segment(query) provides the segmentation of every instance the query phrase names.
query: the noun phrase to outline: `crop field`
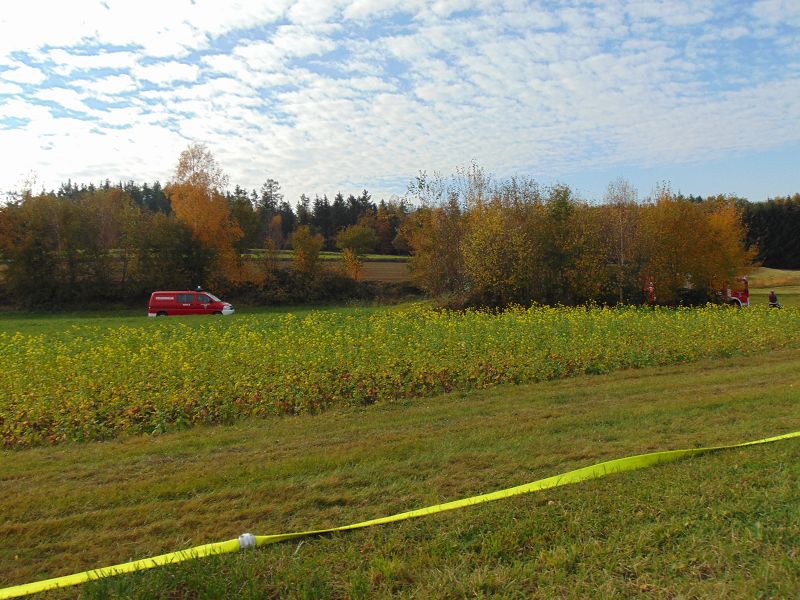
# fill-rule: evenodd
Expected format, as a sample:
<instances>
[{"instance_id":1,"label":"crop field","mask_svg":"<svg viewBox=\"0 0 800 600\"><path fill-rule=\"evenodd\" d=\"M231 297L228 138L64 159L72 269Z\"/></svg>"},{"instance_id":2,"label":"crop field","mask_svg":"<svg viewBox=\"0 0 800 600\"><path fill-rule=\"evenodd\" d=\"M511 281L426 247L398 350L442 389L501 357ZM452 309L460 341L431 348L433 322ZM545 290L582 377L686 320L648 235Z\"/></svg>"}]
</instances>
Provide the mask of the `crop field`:
<instances>
[{"instance_id":1,"label":"crop field","mask_svg":"<svg viewBox=\"0 0 800 600\"><path fill-rule=\"evenodd\" d=\"M530 382L650 366L683 363L711 357L728 357L800 345L800 312L793 310L710 308L697 309L585 308L535 308L511 310L500 314L484 312L440 312L414 305L390 309L360 309L239 315L233 318L131 319L124 325L92 324L92 319L40 334L7 326L0 330L0 434L5 448L113 438L122 433L161 433L200 424L229 423L253 415L313 413L334 406L382 403L510 383Z\"/></svg>"}]
</instances>

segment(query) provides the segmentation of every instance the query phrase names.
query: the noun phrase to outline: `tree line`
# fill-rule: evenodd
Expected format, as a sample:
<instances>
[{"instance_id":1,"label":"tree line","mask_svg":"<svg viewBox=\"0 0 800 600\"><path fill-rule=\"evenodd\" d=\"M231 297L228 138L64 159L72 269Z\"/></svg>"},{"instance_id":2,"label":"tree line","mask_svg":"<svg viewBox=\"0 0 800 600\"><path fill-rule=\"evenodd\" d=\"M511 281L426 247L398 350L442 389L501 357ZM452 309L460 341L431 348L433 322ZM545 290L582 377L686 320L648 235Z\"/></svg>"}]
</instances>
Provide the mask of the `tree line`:
<instances>
[{"instance_id":1,"label":"tree line","mask_svg":"<svg viewBox=\"0 0 800 600\"><path fill-rule=\"evenodd\" d=\"M793 195L771 199L764 202L754 203L744 202L744 222L748 232L748 245L757 249L757 259L766 267L785 269L800 269L800 192Z\"/></svg>"},{"instance_id":2,"label":"tree line","mask_svg":"<svg viewBox=\"0 0 800 600\"><path fill-rule=\"evenodd\" d=\"M731 196L696 197L674 194L665 184L643 202L624 179L611 183L602 202L590 203L576 197L568 186L542 187L526 177L497 181L474 165L448 177L422 173L410 184L406 198L375 202L366 190L359 195L302 196L294 208L284 197L276 180L268 178L260 190L230 189L227 177L206 146L194 143L182 153L169 183L77 185L69 181L56 191L25 194L0 208L0 266L8 293L18 304L55 305L140 298L153 290L202 284L223 293L255 292L257 300L289 302L341 298L357 292L364 253L410 254L411 273L419 288L458 304L504 305L514 303L640 302L648 285L654 289L658 301L676 303L689 291L701 299L745 273L754 259L774 268L800 268L800 194L756 204ZM342 272L333 275L318 264L321 250L342 250ZM278 252L293 249L291 269Z\"/></svg>"},{"instance_id":3,"label":"tree line","mask_svg":"<svg viewBox=\"0 0 800 600\"><path fill-rule=\"evenodd\" d=\"M412 251L412 271L419 284L433 295L449 297L453 305L503 306L516 303L574 304L656 301L671 304L686 301L699 302L712 299L716 290L735 285L738 278L748 272L757 250L747 246L742 207L734 198L722 197L698 201L673 194L667 186L661 186L652 197L640 203L635 190L624 180L612 182L602 203L592 204L577 198L564 184L542 189L534 180L520 178L496 182L474 165L449 178L419 176L412 187L421 206L403 226Z\"/></svg>"},{"instance_id":4,"label":"tree line","mask_svg":"<svg viewBox=\"0 0 800 600\"><path fill-rule=\"evenodd\" d=\"M271 240L278 249L291 249L291 235L298 226L307 226L324 237L324 250L337 250L336 237L342 229L353 225L362 224L374 230L376 238L374 252L387 255L408 255L408 249L403 239L398 237L399 227L413 209L407 200L400 198L374 202L370 193L365 189L357 196L351 194L346 197L339 191L331 201L327 194L311 198L302 193L295 209L284 197L278 181L269 178L259 190L247 190L237 185L223 194L229 206L229 211L242 230L242 235L235 245L244 253L249 249L265 247L266 241ZM112 184L109 179L99 185L66 182L56 190L39 194L80 203L82 199L114 190L121 191L124 198L143 212L173 215L172 201L165 188L159 182L139 184L133 181ZM21 204L23 200L33 197L29 190L13 204Z\"/></svg>"},{"instance_id":5,"label":"tree line","mask_svg":"<svg viewBox=\"0 0 800 600\"><path fill-rule=\"evenodd\" d=\"M174 175L166 186L128 183L113 185L108 180L97 186L65 183L56 191L34 194L28 191L0 208L0 285L4 279L10 298L24 305L71 305L88 300L100 302L140 298L155 289L180 288L201 284L222 292L269 287L262 297L272 300L299 301L328 299L327 288L338 287L340 296L347 293L348 281L336 281L319 266L319 251L342 249L344 279L359 279L362 254L375 251L388 254L408 253L397 237L400 227L412 210L404 200L374 201L365 189L359 196L316 197L313 201L303 196L296 210L281 195L279 182L269 178L259 191L246 192L237 185L229 192L227 177L206 147L195 143L181 154ZM282 249L294 249L294 264L287 270L277 256Z\"/></svg>"}]
</instances>

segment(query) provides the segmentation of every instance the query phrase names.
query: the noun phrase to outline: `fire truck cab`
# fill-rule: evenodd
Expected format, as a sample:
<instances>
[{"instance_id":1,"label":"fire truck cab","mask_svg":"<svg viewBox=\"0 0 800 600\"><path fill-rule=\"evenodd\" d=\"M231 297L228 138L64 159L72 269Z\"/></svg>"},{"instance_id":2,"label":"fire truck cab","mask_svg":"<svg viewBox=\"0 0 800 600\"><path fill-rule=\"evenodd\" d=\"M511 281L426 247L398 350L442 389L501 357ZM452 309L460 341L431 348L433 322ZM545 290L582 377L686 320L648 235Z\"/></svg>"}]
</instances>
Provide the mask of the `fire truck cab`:
<instances>
[{"instance_id":1,"label":"fire truck cab","mask_svg":"<svg viewBox=\"0 0 800 600\"><path fill-rule=\"evenodd\" d=\"M750 306L749 295L749 287L747 277L741 277L735 279L732 285L725 285L725 288L710 292L717 302L740 308ZM656 303L656 290L654 281L652 277L646 277L643 281L642 291L646 302L652 305ZM691 285L681 291L687 293L692 291Z\"/></svg>"},{"instance_id":2,"label":"fire truck cab","mask_svg":"<svg viewBox=\"0 0 800 600\"><path fill-rule=\"evenodd\" d=\"M750 306L749 297L749 287L747 277L736 278L733 286L728 286L722 290L723 302L732 306L743 307Z\"/></svg>"}]
</instances>

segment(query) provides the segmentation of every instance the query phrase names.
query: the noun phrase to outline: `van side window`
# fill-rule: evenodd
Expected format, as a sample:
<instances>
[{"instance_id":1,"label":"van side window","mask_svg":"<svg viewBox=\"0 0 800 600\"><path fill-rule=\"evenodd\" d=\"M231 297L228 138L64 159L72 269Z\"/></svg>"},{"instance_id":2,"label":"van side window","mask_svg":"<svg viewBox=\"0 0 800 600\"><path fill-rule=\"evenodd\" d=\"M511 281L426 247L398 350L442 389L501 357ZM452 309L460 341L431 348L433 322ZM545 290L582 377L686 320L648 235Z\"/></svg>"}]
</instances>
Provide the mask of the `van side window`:
<instances>
[{"instance_id":1,"label":"van side window","mask_svg":"<svg viewBox=\"0 0 800 600\"><path fill-rule=\"evenodd\" d=\"M198 303L210 303L211 301L210 297L204 294L197 295L197 299Z\"/></svg>"},{"instance_id":2,"label":"van side window","mask_svg":"<svg viewBox=\"0 0 800 600\"><path fill-rule=\"evenodd\" d=\"M180 303L191 303L193 300L193 294L179 294L177 297L177 301Z\"/></svg>"}]
</instances>

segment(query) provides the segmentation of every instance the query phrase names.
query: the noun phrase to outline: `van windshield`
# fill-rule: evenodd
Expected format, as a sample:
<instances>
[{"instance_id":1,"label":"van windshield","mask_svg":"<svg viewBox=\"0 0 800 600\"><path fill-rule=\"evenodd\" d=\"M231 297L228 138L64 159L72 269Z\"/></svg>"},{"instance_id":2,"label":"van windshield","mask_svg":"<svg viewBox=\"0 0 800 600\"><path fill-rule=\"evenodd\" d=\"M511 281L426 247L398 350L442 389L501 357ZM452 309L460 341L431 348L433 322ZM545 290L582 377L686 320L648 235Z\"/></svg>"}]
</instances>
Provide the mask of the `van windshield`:
<instances>
[{"instance_id":1,"label":"van windshield","mask_svg":"<svg viewBox=\"0 0 800 600\"><path fill-rule=\"evenodd\" d=\"M211 298L212 301L216 302L220 302L220 299L213 295L213 294L206 292L204 294Z\"/></svg>"}]
</instances>

